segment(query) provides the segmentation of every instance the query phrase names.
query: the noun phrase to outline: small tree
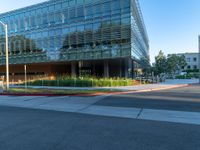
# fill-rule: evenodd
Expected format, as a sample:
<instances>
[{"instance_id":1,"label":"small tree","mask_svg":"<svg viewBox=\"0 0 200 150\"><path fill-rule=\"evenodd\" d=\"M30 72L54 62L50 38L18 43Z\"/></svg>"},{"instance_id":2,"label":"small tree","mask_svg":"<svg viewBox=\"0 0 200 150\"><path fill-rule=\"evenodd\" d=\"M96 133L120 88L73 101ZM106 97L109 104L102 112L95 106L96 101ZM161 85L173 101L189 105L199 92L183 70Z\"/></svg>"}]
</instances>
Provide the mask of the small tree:
<instances>
[{"instance_id":1,"label":"small tree","mask_svg":"<svg viewBox=\"0 0 200 150\"><path fill-rule=\"evenodd\" d=\"M173 55L168 55L167 62L167 72L172 75L175 75L177 71L180 72L181 68L186 66L187 64L184 56L179 56L175 54L171 54Z\"/></svg>"},{"instance_id":2,"label":"small tree","mask_svg":"<svg viewBox=\"0 0 200 150\"><path fill-rule=\"evenodd\" d=\"M154 71L155 69L155 74L158 75L159 75L166 72L167 62L167 61L166 57L162 51L161 49L159 52L159 53L155 58L155 63L153 65Z\"/></svg>"},{"instance_id":3,"label":"small tree","mask_svg":"<svg viewBox=\"0 0 200 150\"><path fill-rule=\"evenodd\" d=\"M187 63L184 55L180 55L182 56L179 56L178 60L179 58L178 63L179 68L178 68L180 72L181 68L185 68L183 67L187 66Z\"/></svg>"}]
</instances>

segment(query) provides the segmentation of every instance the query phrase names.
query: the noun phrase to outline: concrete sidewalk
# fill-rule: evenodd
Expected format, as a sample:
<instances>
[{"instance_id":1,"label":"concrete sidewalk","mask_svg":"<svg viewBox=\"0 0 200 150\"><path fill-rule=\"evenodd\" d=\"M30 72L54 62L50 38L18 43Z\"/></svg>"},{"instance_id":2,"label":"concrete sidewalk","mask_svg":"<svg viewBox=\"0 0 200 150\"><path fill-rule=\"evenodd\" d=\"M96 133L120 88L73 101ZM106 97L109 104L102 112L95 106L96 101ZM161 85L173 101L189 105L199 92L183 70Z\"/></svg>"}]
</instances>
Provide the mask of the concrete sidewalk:
<instances>
[{"instance_id":1,"label":"concrete sidewalk","mask_svg":"<svg viewBox=\"0 0 200 150\"><path fill-rule=\"evenodd\" d=\"M86 114L102 116L123 118L136 119L146 120L159 121L179 123L189 124L200 125L200 112L192 112L182 111L166 110L150 109L144 108L124 107L102 106L96 105L97 102L105 98L105 96L89 97L71 97L67 96L61 97L34 97L26 96L22 97L8 96L0 96L0 105L3 106L8 106L26 108L36 109L49 110L67 112Z\"/></svg>"}]
</instances>

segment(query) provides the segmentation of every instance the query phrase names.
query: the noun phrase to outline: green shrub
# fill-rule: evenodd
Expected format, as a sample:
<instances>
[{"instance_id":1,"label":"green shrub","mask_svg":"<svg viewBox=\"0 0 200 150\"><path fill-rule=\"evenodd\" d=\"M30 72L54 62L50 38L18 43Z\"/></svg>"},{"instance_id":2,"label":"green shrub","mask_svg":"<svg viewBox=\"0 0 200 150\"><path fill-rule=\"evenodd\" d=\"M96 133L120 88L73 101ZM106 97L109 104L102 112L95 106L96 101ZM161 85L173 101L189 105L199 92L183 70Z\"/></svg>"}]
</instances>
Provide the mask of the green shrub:
<instances>
[{"instance_id":1,"label":"green shrub","mask_svg":"<svg viewBox=\"0 0 200 150\"><path fill-rule=\"evenodd\" d=\"M134 84L135 83L134 80L130 79L118 78L104 78L86 77L79 77L79 78L63 76L59 76L54 80L38 80L31 82L26 83L31 86L61 86L66 87L64 86L73 87L108 87L125 86L130 86Z\"/></svg>"},{"instance_id":2,"label":"green shrub","mask_svg":"<svg viewBox=\"0 0 200 150\"><path fill-rule=\"evenodd\" d=\"M190 79L194 77L192 74L187 74L185 75L180 75L176 76L176 79Z\"/></svg>"}]
</instances>

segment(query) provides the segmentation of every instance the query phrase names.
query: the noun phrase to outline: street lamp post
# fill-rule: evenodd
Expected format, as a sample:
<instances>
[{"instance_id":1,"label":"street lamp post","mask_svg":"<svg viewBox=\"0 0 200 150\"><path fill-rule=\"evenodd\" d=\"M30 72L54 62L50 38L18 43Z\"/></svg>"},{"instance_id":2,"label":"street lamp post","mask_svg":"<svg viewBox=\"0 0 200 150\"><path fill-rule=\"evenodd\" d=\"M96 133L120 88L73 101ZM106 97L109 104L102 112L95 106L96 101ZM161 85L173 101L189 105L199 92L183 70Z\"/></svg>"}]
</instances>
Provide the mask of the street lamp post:
<instances>
[{"instance_id":1,"label":"street lamp post","mask_svg":"<svg viewBox=\"0 0 200 150\"><path fill-rule=\"evenodd\" d=\"M24 69L25 77L25 89L27 89L27 67L28 66L24 65Z\"/></svg>"},{"instance_id":2,"label":"street lamp post","mask_svg":"<svg viewBox=\"0 0 200 150\"><path fill-rule=\"evenodd\" d=\"M5 31L5 39L6 45L5 43L6 53L6 90L10 89L9 88L9 57L8 42L8 28L7 24L6 24L1 21L0 22L3 26Z\"/></svg>"},{"instance_id":3,"label":"street lamp post","mask_svg":"<svg viewBox=\"0 0 200 150\"><path fill-rule=\"evenodd\" d=\"M199 66L198 64L199 68L199 84L200 82L200 34L198 38L199 51L198 57L199 55L198 60L198 62Z\"/></svg>"}]
</instances>

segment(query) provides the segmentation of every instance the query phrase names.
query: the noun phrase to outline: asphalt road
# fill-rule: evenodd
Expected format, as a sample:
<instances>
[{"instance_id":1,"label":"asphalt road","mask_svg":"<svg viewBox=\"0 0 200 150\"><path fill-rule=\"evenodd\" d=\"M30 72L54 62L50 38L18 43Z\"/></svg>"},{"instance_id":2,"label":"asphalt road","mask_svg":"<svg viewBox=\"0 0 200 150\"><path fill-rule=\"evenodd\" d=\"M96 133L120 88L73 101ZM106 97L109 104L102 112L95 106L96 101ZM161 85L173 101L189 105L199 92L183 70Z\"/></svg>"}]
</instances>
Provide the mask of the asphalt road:
<instances>
[{"instance_id":1,"label":"asphalt road","mask_svg":"<svg viewBox=\"0 0 200 150\"><path fill-rule=\"evenodd\" d=\"M159 121L149 121L133 119L129 119L114 117L107 117L81 114L41 110L10 107L6 107L0 106L0 150L200 150L200 126L196 125L163 122ZM193 110L197 111L199 106L200 98L200 91L199 87L187 87L187 88L168 90L167 91L130 94L121 96L109 97L98 102L97 105L112 105L116 106L123 105L127 107L134 106L134 107L139 105L145 107L161 109L168 109Z\"/></svg>"},{"instance_id":2,"label":"asphalt road","mask_svg":"<svg viewBox=\"0 0 200 150\"><path fill-rule=\"evenodd\" d=\"M135 150L133 149L142 150L175 150L179 149L184 150L200 150L200 126L158 122L116 118L92 116L93 115L82 115L78 114L57 112L51 111L35 110L18 108L0 107L0 149L5 150Z\"/></svg>"},{"instance_id":3,"label":"asphalt road","mask_svg":"<svg viewBox=\"0 0 200 150\"><path fill-rule=\"evenodd\" d=\"M129 94L119 95L107 97L102 100L97 102L95 105L109 106L120 107L133 107L140 108L157 109L172 110L185 111L196 112L200 112L200 85L194 85L188 87L173 89L160 91L150 92L139 93Z\"/></svg>"}]
</instances>

